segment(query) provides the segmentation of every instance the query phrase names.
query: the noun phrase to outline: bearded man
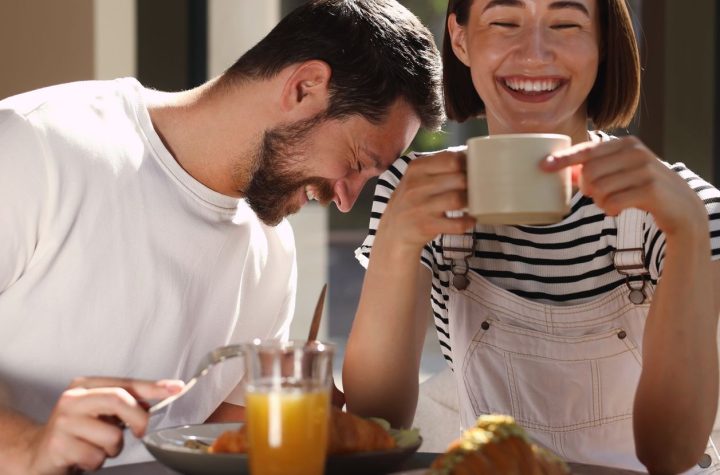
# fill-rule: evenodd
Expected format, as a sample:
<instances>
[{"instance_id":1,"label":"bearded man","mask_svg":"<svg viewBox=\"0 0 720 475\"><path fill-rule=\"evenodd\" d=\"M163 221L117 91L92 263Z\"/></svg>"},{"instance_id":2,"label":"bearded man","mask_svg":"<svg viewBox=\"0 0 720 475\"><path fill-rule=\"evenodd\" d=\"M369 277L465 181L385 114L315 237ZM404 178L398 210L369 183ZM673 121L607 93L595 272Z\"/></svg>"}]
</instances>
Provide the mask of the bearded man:
<instances>
[{"instance_id":1,"label":"bearded man","mask_svg":"<svg viewBox=\"0 0 720 475\"><path fill-rule=\"evenodd\" d=\"M287 338L295 299L295 252L292 231L285 218L313 199L349 211L366 181L384 170L403 152L421 126L436 129L443 120L440 59L429 31L409 12L393 0L313 0L293 12L222 75L188 91L169 93L147 89L133 78L63 84L19 95L0 102L0 387L0 456L2 473L61 474L72 468L95 470L111 457L114 464L141 461L150 458L134 436L124 439L120 421L137 437L152 427L243 418L242 399L237 375L215 369L201 391L192 391L150 421L141 401L163 398L178 391L203 355L215 347L260 338Z\"/></svg>"}]
</instances>

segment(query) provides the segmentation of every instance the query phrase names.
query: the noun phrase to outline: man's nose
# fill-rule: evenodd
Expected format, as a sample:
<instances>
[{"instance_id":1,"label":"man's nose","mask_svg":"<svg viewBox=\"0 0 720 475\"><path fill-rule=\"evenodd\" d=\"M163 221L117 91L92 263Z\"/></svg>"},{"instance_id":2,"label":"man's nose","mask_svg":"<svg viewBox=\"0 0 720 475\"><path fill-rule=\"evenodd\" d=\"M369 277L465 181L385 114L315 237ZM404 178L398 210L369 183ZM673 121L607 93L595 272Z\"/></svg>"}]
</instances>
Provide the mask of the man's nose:
<instances>
[{"instance_id":1,"label":"man's nose","mask_svg":"<svg viewBox=\"0 0 720 475\"><path fill-rule=\"evenodd\" d=\"M355 203L363 187L367 180L365 178L357 177L356 178L339 180L335 183L334 189L335 195L333 199L337 207L341 212L345 213L350 211Z\"/></svg>"}]
</instances>

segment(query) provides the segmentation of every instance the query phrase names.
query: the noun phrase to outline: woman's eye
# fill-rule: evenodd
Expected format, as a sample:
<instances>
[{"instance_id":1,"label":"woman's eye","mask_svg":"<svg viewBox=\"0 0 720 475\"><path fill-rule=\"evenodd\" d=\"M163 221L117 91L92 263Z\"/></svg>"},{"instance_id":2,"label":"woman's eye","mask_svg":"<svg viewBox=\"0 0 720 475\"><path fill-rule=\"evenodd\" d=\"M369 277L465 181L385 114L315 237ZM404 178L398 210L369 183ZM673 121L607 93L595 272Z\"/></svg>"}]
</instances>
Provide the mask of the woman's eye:
<instances>
[{"instance_id":1,"label":"woman's eye","mask_svg":"<svg viewBox=\"0 0 720 475\"><path fill-rule=\"evenodd\" d=\"M493 22L492 21L491 26L497 26L505 28L514 28L519 26L518 24L509 22Z\"/></svg>"},{"instance_id":2,"label":"woman's eye","mask_svg":"<svg viewBox=\"0 0 720 475\"><path fill-rule=\"evenodd\" d=\"M557 24L552 26L553 29L564 30L571 29L580 28L580 25L571 23L560 23L562 24Z\"/></svg>"}]
</instances>

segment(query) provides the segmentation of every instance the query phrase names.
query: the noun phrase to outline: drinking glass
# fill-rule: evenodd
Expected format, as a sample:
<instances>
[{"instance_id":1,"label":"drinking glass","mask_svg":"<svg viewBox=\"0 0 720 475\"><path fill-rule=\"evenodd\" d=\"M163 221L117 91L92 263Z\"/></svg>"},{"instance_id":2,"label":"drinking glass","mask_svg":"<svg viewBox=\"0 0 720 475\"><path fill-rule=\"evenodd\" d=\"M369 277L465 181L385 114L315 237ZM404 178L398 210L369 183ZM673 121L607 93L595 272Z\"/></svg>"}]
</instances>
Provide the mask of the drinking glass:
<instances>
[{"instance_id":1,"label":"drinking glass","mask_svg":"<svg viewBox=\"0 0 720 475\"><path fill-rule=\"evenodd\" d=\"M324 471L329 425L333 346L317 341L310 342L297 340L288 342L256 340L246 346L245 354L246 374L246 420L248 427L249 460L251 475L322 475Z\"/></svg>"}]
</instances>

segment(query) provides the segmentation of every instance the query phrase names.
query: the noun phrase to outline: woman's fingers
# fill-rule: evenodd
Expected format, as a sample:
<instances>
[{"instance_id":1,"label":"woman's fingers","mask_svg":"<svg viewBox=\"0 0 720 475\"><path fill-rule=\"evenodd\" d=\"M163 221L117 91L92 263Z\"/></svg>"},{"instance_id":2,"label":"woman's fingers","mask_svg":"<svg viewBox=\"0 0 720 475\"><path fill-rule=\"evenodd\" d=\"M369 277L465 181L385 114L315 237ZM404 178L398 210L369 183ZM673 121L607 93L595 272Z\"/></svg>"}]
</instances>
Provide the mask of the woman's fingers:
<instances>
[{"instance_id":1,"label":"woman's fingers","mask_svg":"<svg viewBox=\"0 0 720 475\"><path fill-rule=\"evenodd\" d=\"M657 196L664 196L674 191L681 194L688 192L683 182L679 188L673 171L669 170L641 141L634 137L625 137L620 139L599 143L586 143L577 145L545 159L541 164L542 169L551 172L570 166L578 175L575 180L583 194L591 197L608 215L616 215L625 208L636 207L652 213L658 221L669 223L680 219L683 211L673 206L658 206L659 202L667 202ZM645 190L641 193L633 193L639 189Z\"/></svg>"},{"instance_id":2,"label":"woman's fingers","mask_svg":"<svg viewBox=\"0 0 720 475\"><path fill-rule=\"evenodd\" d=\"M465 200L456 204L449 204L454 207L442 210L447 211L460 209L466 206L466 199L467 179L465 175L460 173L452 173L432 176L424 175L418 176L404 184L400 192L403 196L403 200L409 200L411 204L419 204L423 206L433 202L440 196L452 192L456 192L461 197L465 197Z\"/></svg>"},{"instance_id":3,"label":"woman's fingers","mask_svg":"<svg viewBox=\"0 0 720 475\"><path fill-rule=\"evenodd\" d=\"M410 163L408 173L412 170L422 173L431 175L449 173L464 173L466 166L466 161L465 154L461 152L447 152L447 151L431 155L423 156L416 159Z\"/></svg>"},{"instance_id":4,"label":"woman's fingers","mask_svg":"<svg viewBox=\"0 0 720 475\"><path fill-rule=\"evenodd\" d=\"M633 207L635 208L644 209L647 207L644 203L646 199L647 191L644 187L635 187L619 191L611 195L606 198L602 207L606 215L615 216L619 215L622 210Z\"/></svg>"},{"instance_id":5,"label":"woman's fingers","mask_svg":"<svg viewBox=\"0 0 720 475\"><path fill-rule=\"evenodd\" d=\"M553 154L545 158L541 163L541 168L546 171L551 172L575 165L583 165L590 161L598 159L603 157L610 156L637 148L645 148L643 144L635 137L625 137L619 139L598 143L587 142L575 145L569 148Z\"/></svg>"},{"instance_id":6,"label":"woman's fingers","mask_svg":"<svg viewBox=\"0 0 720 475\"><path fill-rule=\"evenodd\" d=\"M630 170L621 170L615 173L604 175L598 178L589 179L584 174L581 183L581 190L584 195L592 197L596 204L602 208L607 200L613 195L619 192L648 185L653 179L652 175L642 168L640 167Z\"/></svg>"},{"instance_id":7,"label":"woman's fingers","mask_svg":"<svg viewBox=\"0 0 720 475\"><path fill-rule=\"evenodd\" d=\"M419 158L410 163L405 174L395 190L384 212L378 228L376 239L382 242L388 240L396 244L408 245L415 249L419 249L439 234L454 234L463 233L474 225L474 219L467 216L456 218L447 218L446 212L460 210L467 206L467 178L465 172L465 157L462 153L444 152Z\"/></svg>"}]
</instances>

